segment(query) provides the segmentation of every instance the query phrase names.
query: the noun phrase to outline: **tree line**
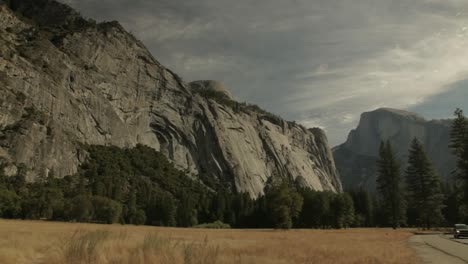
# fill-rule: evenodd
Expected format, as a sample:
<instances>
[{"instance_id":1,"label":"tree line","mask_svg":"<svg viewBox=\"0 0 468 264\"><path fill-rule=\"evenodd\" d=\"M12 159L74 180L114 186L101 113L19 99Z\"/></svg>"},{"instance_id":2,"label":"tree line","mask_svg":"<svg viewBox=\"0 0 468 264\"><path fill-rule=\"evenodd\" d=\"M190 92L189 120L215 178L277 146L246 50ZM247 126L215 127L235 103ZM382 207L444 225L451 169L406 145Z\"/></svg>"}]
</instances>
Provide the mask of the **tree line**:
<instances>
[{"instance_id":1,"label":"tree line","mask_svg":"<svg viewBox=\"0 0 468 264\"><path fill-rule=\"evenodd\" d=\"M342 227L350 224L350 216L343 212L353 213L352 201L348 194L337 194L330 192L316 192L309 189L298 188L293 180L279 180L268 183L263 194L253 200L248 193L235 193L221 183L207 177L195 176L177 169L165 156L146 146L138 145L134 148L123 149L113 146L87 146L88 158L79 168L78 173L62 178L55 178L53 171L33 182L26 181L27 167L20 163L15 176L6 176L2 167L0 171L0 217L5 218L38 219L62 221L105 223L188 227L220 221L239 228L290 228L294 226L307 227ZM313 213L319 209L320 214Z\"/></svg>"},{"instance_id":2,"label":"tree line","mask_svg":"<svg viewBox=\"0 0 468 264\"><path fill-rule=\"evenodd\" d=\"M162 154L149 147L141 145L124 149L113 146L86 146L88 157L76 174L60 178L55 177L53 171L33 182L26 181L27 167L23 164L18 165L16 175L6 176L0 167L0 218L40 219L66 221L188 227L215 222L222 222L237 228L335 228L389 226L395 228L406 226L419 226L428 228L443 225L448 225L468 220L468 121L461 110L457 110L451 134L451 147L457 159L454 182L442 183L421 143L415 138L409 149L408 165L403 171L389 141L382 142L379 153L377 183L377 192L370 192L364 189L349 190L342 193L327 191L315 191L302 185L300 178L270 178L265 187L264 192L254 199L248 193L237 193L221 182L204 175L191 175L186 171L179 170Z\"/></svg>"}]
</instances>

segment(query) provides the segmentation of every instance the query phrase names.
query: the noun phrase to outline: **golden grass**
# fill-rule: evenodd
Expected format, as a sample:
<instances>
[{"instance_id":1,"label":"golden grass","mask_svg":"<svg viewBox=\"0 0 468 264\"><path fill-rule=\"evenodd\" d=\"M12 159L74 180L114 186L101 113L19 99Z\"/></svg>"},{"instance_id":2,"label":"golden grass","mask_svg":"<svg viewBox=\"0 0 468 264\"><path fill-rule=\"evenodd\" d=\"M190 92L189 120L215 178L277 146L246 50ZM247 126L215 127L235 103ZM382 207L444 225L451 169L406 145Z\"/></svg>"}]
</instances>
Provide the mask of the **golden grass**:
<instances>
[{"instance_id":1,"label":"golden grass","mask_svg":"<svg viewBox=\"0 0 468 264\"><path fill-rule=\"evenodd\" d=\"M218 264L231 263L247 264L314 263L326 264L339 263L357 263L361 264L386 263L416 263L414 252L407 245L408 238L412 235L409 230L369 229L325 230L294 230L286 231L264 230L219 230L163 228L140 226L102 225L31 221L16 221L0 220L0 263L7 264L12 263L19 264L23 263L54 264L64 263L77 264L126 264L151 263Z\"/></svg>"}]
</instances>

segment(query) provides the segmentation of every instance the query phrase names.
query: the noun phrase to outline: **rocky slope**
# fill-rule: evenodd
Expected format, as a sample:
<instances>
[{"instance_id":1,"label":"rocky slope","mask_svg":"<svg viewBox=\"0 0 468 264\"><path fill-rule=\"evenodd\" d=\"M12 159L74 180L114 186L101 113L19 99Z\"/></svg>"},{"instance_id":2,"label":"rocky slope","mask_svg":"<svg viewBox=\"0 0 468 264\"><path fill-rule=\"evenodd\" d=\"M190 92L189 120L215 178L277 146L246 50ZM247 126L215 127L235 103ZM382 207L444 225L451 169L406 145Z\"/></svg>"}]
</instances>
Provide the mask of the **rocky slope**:
<instances>
[{"instance_id":1,"label":"rocky slope","mask_svg":"<svg viewBox=\"0 0 468 264\"><path fill-rule=\"evenodd\" d=\"M428 121L414 113L393 109L379 109L374 111L363 113L360 120L358 127L350 132L347 141L343 144L334 148L333 151L337 167L340 173L343 184L345 188L363 186L371 190L375 189L376 164L380 142L388 139L392 144L399 160L403 163L403 170L406 165L410 143L414 138L418 138L424 145L426 151L433 162L439 174L446 179L451 176L451 172L455 166L455 159L448 148L451 120L434 120Z\"/></svg>"},{"instance_id":2,"label":"rocky slope","mask_svg":"<svg viewBox=\"0 0 468 264\"><path fill-rule=\"evenodd\" d=\"M128 33L116 22L101 23L85 20L69 7L50 0L10 0L0 5L0 157L7 173L13 175L22 162L28 169L28 178L33 181L35 177L53 174L59 177L75 173L79 165L86 157L81 144L114 145L124 147L145 144L163 153L181 168L196 174L202 174L230 184L234 190L248 192L253 196L260 194L269 177L301 177L301 182L317 190L341 191L341 186L325 134L319 129L308 129L260 110L255 107L235 102L223 86L216 82L204 81L188 84L153 58L141 42ZM215 92L206 94L206 90Z\"/></svg>"}]
</instances>

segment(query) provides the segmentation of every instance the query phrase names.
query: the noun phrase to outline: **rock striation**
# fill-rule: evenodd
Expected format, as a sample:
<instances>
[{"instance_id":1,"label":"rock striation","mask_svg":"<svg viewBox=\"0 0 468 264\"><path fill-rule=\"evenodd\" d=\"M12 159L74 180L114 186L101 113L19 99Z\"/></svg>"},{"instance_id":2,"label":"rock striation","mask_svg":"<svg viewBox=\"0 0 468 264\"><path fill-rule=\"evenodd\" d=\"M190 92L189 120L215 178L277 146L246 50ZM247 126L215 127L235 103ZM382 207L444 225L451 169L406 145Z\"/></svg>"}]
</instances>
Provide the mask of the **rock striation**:
<instances>
[{"instance_id":1,"label":"rock striation","mask_svg":"<svg viewBox=\"0 0 468 264\"><path fill-rule=\"evenodd\" d=\"M187 84L176 74L159 63L148 51L142 43L129 33L117 22L97 23L84 19L70 7L52 0L9 0L0 5L0 158L7 174L14 174L18 165L23 164L27 167L29 180L52 174L59 177L76 173L79 164L87 157L82 144L111 145L129 147L139 144L147 145L163 153L179 167L195 175L203 174L228 185L235 191L248 192L254 197L261 193L269 177L300 177L302 184L317 190L341 191L341 184L325 134L320 129L308 129L247 105L237 103L222 84L212 81L201 81ZM202 96L196 89L211 89L224 95L224 100Z\"/></svg>"},{"instance_id":2,"label":"rock striation","mask_svg":"<svg viewBox=\"0 0 468 264\"><path fill-rule=\"evenodd\" d=\"M451 124L451 120L434 120L428 121L414 113L395 109L383 108L370 112L362 113L358 127L350 132L346 142L334 148L333 153L343 184L347 188L364 187L370 190L375 190L376 172L376 162L378 158L379 147L382 140L390 140L398 158L402 164L402 171L406 166L408 152L411 142L414 138L418 138L423 144L428 155L433 162L440 176L444 179L451 177L451 172L455 167L455 158L448 147Z\"/></svg>"}]
</instances>

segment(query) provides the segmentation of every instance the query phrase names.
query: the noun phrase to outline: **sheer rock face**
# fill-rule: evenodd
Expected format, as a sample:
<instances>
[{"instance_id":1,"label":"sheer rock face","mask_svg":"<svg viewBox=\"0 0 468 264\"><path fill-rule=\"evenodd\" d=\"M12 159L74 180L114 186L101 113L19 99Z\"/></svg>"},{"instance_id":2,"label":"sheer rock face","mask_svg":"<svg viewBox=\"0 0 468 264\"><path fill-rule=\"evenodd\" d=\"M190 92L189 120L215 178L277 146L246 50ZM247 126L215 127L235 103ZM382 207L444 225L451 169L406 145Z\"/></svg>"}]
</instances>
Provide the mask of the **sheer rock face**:
<instances>
[{"instance_id":1,"label":"sheer rock face","mask_svg":"<svg viewBox=\"0 0 468 264\"><path fill-rule=\"evenodd\" d=\"M399 160L402 164L402 172L405 169L408 156L408 150L413 139L417 138L422 142L429 157L434 163L436 169L442 178L448 179L451 175L451 172L455 166L455 159L448 147L451 124L451 120L433 120L429 121L413 113L394 109L379 109L374 111L363 113L360 120L358 127L350 132L347 141L343 144L334 148L333 152L340 175L344 186L348 188L363 186L371 190L375 189L376 173L376 162L378 158L379 147L382 140L390 140Z\"/></svg>"},{"instance_id":2,"label":"sheer rock face","mask_svg":"<svg viewBox=\"0 0 468 264\"><path fill-rule=\"evenodd\" d=\"M230 107L192 93L190 87L175 74L156 61L143 45L116 22L96 24L83 19L69 7L50 0L13 0L0 5L0 158L11 175L16 171L15 165L23 163L27 166L29 180L52 173L58 177L73 174L86 156L81 144L97 144L129 147L139 144L147 145L163 153L178 166L194 174L203 173L229 184L235 190L250 193L253 197L263 192L264 185L269 177L302 177L304 184L318 190L341 191L341 186L325 134L318 129L308 130L296 124L253 111L235 111ZM202 82L209 87L213 82Z\"/></svg>"}]
</instances>

